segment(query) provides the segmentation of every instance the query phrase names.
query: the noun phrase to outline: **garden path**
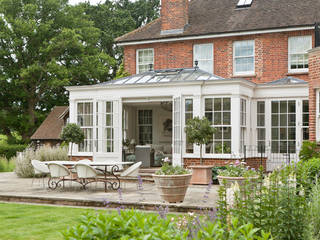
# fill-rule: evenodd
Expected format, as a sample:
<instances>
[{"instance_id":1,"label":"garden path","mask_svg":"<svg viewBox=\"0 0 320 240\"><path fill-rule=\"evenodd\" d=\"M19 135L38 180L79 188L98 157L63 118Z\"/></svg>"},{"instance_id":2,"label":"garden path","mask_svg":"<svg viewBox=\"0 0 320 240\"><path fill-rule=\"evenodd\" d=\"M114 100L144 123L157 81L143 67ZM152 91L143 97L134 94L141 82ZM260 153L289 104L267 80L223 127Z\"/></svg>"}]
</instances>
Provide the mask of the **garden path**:
<instances>
[{"instance_id":1,"label":"garden path","mask_svg":"<svg viewBox=\"0 0 320 240\"><path fill-rule=\"evenodd\" d=\"M28 178L18 178L15 173L0 173L0 201L24 202L35 203L53 204L79 206L102 207L106 207L116 208L120 206L127 208L133 208L149 210L156 210L160 206L164 207L168 206L168 211L173 212L201 211L204 209L215 209L218 196L218 186L214 185L210 186L190 185L183 203L175 203L169 204L162 201L154 183L147 182L143 182L141 190L137 190L137 184L132 182L125 183L124 187L121 191L111 190L104 192L104 185L101 183L90 185L87 190L80 189L80 185L76 183L66 184L65 189L50 190L42 186L42 180L36 178L32 186L32 179Z\"/></svg>"}]
</instances>

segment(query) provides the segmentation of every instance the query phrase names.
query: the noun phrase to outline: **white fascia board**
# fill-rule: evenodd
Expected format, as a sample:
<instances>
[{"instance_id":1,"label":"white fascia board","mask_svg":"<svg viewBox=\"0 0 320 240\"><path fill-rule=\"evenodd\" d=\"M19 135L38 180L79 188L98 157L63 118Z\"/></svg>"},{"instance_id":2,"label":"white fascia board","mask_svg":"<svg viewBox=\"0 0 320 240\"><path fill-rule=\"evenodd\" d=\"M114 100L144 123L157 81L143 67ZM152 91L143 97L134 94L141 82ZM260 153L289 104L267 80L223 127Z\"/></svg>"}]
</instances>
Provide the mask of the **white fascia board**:
<instances>
[{"instance_id":1,"label":"white fascia board","mask_svg":"<svg viewBox=\"0 0 320 240\"><path fill-rule=\"evenodd\" d=\"M226 84L241 84L247 86L253 87L256 85L255 84L251 82L244 79L238 78L240 79L232 79L210 80L199 80L191 81L179 82L159 83L137 84L124 84L118 85L114 84L98 85L91 85L75 86L71 86L65 87L69 92L72 91L81 91L85 90L102 89L120 89L141 88L145 88L149 87L151 88L158 87L179 86L201 85L205 85Z\"/></svg>"},{"instance_id":2,"label":"white fascia board","mask_svg":"<svg viewBox=\"0 0 320 240\"><path fill-rule=\"evenodd\" d=\"M212 38L232 37L239 36L253 35L260 34L276 33L285 32L299 31L308 30L313 30L315 26L303 26L301 27L294 27L286 28L270 29L262 30L250 31L234 32L230 33L210 34L206 35L194 36L179 37L162 39L146 40L127 42L120 43L116 43L116 45L121 46L126 46L144 44L159 43L168 42L172 42L190 40L196 40Z\"/></svg>"}]
</instances>

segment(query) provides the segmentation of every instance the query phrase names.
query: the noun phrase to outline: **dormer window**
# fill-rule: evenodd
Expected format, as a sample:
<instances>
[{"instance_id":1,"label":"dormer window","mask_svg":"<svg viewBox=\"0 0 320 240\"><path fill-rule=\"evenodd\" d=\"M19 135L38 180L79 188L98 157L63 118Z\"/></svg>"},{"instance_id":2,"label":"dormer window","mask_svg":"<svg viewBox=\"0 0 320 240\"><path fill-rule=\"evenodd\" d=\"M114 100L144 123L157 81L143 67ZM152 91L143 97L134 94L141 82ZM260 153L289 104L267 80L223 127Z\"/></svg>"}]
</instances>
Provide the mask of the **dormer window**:
<instances>
[{"instance_id":1,"label":"dormer window","mask_svg":"<svg viewBox=\"0 0 320 240\"><path fill-rule=\"evenodd\" d=\"M237 3L237 8L243 8L250 7L252 4L253 0L239 0L238 5Z\"/></svg>"}]
</instances>

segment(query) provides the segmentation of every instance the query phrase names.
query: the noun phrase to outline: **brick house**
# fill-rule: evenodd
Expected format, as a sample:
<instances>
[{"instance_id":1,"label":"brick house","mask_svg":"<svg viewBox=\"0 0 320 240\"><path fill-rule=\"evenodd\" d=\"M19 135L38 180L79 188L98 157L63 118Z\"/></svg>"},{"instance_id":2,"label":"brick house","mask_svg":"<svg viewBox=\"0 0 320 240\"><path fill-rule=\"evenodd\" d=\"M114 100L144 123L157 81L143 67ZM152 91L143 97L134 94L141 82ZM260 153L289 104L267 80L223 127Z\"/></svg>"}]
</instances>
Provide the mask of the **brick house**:
<instances>
[{"instance_id":1,"label":"brick house","mask_svg":"<svg viewBox=\"0 0 320 240\"><path fill-rule=\"evenodd\" d=\"M320 22L320 1L282 0L161 0L161 15L159 19L116 39L118 45L124 48L124 67L132 76L93 86L67 87L70 92L70 120L79 123L86 133L86 142L73 150L79 156L88 156L97 159L122 159L122 139L134 140L138 145L151 144L153 149L172 155L173 163L179 165L187 165L198 161L200 148L187 143L184 128L187 119L196 116L206 116L217 130L210 144L204 147L203 155L207 163L221 164L226 160L242 158L245 153L245 146L262 146L270 159L285 155L296 159L303 140L320 140L319 122L320 52L320 34L317 22ZM173 127L165 129L165 123L171 123ZM274 168L269 160L268 170Z\"/></svg>"}]
</instances>

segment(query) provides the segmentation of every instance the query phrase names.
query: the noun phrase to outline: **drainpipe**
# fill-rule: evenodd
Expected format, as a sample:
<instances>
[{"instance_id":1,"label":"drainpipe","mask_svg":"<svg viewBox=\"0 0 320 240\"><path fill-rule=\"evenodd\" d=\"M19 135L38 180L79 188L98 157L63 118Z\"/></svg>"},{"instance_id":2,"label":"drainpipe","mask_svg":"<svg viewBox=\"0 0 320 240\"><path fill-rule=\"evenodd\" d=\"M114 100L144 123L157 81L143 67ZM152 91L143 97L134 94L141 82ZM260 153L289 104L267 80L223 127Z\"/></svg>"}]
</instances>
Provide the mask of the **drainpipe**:
<instances>
[{"instance_id":1,"label":"drainpipe","mask_svg":"<svg viewBox=\"0 0 320 240\"><path fill-rule=\"evenodd\" d=\"M320 45L320 23L318 22L316 22L315 25L315 47L319 47Z\"/></svg>"}]
</instances>

